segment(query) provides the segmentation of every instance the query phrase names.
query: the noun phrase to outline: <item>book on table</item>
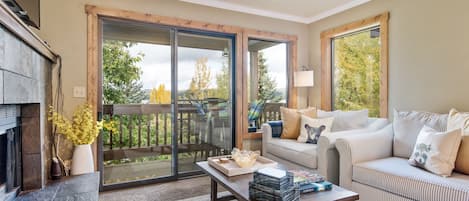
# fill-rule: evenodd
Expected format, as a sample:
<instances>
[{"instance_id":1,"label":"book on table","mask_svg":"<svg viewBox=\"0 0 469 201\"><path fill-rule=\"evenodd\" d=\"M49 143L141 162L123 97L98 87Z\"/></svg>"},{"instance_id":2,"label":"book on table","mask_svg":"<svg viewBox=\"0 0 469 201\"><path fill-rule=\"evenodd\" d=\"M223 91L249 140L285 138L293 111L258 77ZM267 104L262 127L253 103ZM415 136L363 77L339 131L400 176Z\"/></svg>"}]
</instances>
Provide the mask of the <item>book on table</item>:
<instances>
[{"instance_id":1,"label":"book on table","mask_svg":"<svg viewBox=\"0 0 469 201\"><path fill-rule=\"evenodd\" d=\"M325 181L324 177L316 173L304 170L292 170L288 171L291 172L294 176L294 183L299 186L300 191L301 193L316 192L330 190L332 189L333 184L327 181Z\"/></svg>"},{"instance_id":2,"label":"book on table","mask_svg":"<svg viewBox=\"0 0 469 201\"><path fill-rule=\"evenodd\" d=\"M284 170L273 168L265 168L261 169L253 173L253 181L249 183L249 195L251 200L260 200L291 201L295 201L299 200L300 194L299 187L294 184L293 178L293 174Z\"/></svg>"}]
</instances>

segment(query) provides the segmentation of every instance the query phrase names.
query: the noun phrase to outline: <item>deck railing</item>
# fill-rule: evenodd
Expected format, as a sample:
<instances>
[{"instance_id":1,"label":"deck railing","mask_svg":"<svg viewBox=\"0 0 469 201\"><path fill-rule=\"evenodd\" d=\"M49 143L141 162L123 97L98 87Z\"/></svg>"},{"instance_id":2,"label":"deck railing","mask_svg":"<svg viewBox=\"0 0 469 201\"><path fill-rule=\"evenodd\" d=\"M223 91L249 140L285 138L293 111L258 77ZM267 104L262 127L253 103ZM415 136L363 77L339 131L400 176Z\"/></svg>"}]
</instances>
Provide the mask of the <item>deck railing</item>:
<instances>
[{"instance_id":1,"label":"deck railing","mask_svg":"<svg viewBox=\"0 0 469 201\"><path fill-rule=\"evenodd\" d=\"M104 160L115 160L129 158L135 158L147 156L164 155L171 155L172 145L172 111L171 104L113 104L113 105L103 105L103 118L106 120L111 120L116 124L117 134L110 131L106 131L103 136L103 142ZM229 118L216 115L222 110L228 109L215 107L207 108L213 115L201 114L200 109L192 104L178 104L177 123L177 135L178 153L200 152L206 156L223 152L226 148L231 146L231 142L223 144L223 141L232 141L231 136L223 136L231 132L231 122ZM268 103L265 107L260 118L260 122L280 119L280 107L284 104Z\"/></svg>"}]
</instances>

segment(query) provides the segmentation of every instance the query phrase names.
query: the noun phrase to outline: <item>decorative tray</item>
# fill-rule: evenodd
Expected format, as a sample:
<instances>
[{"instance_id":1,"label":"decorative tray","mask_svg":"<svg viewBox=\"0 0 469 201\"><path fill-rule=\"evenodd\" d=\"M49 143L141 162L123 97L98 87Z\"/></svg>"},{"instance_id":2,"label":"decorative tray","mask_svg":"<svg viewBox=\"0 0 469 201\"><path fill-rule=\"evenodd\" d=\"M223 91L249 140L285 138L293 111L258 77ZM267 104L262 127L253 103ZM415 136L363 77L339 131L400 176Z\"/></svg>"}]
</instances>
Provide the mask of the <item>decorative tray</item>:
<instances>
[{"instance_id":1,"label":"decorative tray","mask_svg":"<svg viewBox=\"0 0 469 201\"><path fill-rule=\"evenodd\" d=\"M231 157L231 155L224 155L226 156L222 156L210 157L207 159L208 163L211 167L213 167L228 176L235 176L239 175L252 173L259 169L269 167L277 167L278 163L274 161L264 157L260 156L258 156L256 161L254 165L252 167L246 168L242 168L239 166L237 164ZM226 158L230 159L227 162L223 163L220 162L219 158Z\"/></svg>"}]
</instances>

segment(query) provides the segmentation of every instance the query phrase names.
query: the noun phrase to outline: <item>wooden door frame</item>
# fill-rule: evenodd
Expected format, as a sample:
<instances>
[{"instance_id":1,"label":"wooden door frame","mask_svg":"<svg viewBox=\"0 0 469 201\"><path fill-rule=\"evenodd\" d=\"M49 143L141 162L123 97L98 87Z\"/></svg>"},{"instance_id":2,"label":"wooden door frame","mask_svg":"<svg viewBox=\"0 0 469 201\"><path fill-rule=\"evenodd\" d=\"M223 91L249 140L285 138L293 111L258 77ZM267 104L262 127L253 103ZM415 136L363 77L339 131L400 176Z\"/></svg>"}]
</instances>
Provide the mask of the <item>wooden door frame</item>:
<instances>
[{"instance_id":1,"label":"wooden door frame","mask_svg":"<svg viewBox=\"0 0 469 201\"><path fill-rule=\"evenodd\" d=\"M100 83L99 75L101 52L100 50L101 46L99 36L101 35L99 22L101 17L114 18L163 25L206 31L211 31L235 35L236 42L235 59L236 69L243 69L236 71L236 86L232 86L236 93L242 95L237 99L242 101L236 101L236 109L234 115L236 119L236 131L235 135L236 147L243 148L243 134L247 132L248 125L247 118L247 89L246 84L247 78L246 64L244 58L244 45L247 45L247 39L250 37L288 42L289 46L290 57L289 60L289 79L288 83L289 87L289 107L297 107L297 92L293 85L293 73L297 68L297 36L250 29L234 26L217 24L157 15L153 14L117 9L100 7L93 5L85 5L85 11L87 14L87 25L88 29L87 34L87 102L92 105L96 106L98 102L98 87ZM94 155L97 156L97 144L93 145ZM95 165L97 168L97 162L95 159ZM96 108L94 114L98 113Z\"/></svg>"},{"instance_id":2,"label":"wooden door frame","mask_svg":"<svg viewBox=\"0 0 469 201\"><path fill-rule=\"evenodd\" d=\"M388 116L388 65L389 61L388 56L388 30L389 12L384 12L384 13L337 27L322 32L320 38L321 36L321 109L329 111L332 109L332 72L331 41L334 37L375 25L379 26L380 28L381 52L380 57L380 117L387 118Z\"/></svg>"}]
</instances>

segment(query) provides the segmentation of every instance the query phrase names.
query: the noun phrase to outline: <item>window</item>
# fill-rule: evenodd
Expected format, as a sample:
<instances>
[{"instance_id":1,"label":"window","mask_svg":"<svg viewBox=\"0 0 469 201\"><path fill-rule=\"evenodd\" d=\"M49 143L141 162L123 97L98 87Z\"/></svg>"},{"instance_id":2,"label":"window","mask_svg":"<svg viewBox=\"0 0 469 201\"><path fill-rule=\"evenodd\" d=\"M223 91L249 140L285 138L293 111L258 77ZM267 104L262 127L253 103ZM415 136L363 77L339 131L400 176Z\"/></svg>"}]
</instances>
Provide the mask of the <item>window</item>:
<instances>
[{"instance_id":1,"label":"window","mask_svg":"<svg viewBox=\"0 0 469 201\"><path fill-rule=\"evenodd\" d=\"M378 117L380 113L379 103L380 83L380 31L379 27L372 27L372 28L361 30L348 34L335 37L331 39L332 53L332 110L351 110L368 109L370 117Z\"/></svg>"},{"instance_id":2,"label":"window","mask_svg":"<svg viewBox=\"0 0 469 201\"><path fill-rule=\"evenodd\" d=\"M248 53L247 57L248 69L248 97L249 105L260 102L263 106L260 116L255 120L258 120L257 125L260 125L270 120L276 120L280 119L280 106L287 106L288 88L288 70L287 58L288 54L287 43L281 42L262 40L249 38L248 43Z\"/></svg>"},{"instance_id":3,"label":"window","mask_svg":"<svg viewBox=\"0 0 469 201\"><path fill-rule=\"evenodd\" d=\"M388 47L387 35L389 14L385 13L374 17L352 23L326 31L321 34L321 43L322 65L323 76L322 83L322 108L326 110L351 110L368 109L370 117L387 117L388 107L387 99L388 95L387 83Z\"/></svg>"}]
</instances>

